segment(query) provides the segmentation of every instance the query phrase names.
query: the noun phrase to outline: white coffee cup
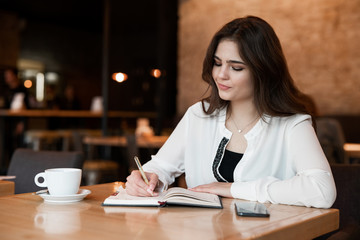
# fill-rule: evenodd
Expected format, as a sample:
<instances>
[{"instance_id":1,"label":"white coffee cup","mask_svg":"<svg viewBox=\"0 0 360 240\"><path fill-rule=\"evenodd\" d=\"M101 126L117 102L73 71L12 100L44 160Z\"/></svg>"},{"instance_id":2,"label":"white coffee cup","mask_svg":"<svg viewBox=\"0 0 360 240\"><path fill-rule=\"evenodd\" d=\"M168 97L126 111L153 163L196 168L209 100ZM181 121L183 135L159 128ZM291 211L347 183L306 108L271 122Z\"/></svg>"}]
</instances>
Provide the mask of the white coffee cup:
<instances>
[{"instance_id":1,"label":"white coffee cup","mask_svg":"<svg viewBox=\"0 0 360 240\"><path fill-rule=\"evenodd\" d=\"M137 121L137 126L135 131L135 135L138 136L153 136L154 134L153 128L151 127L149 123L149 119L145 118L138 118Z\"/></svg>"},{"instance_id":2,"label":"white coffee cup","mask_svg":"<svg viewBox=\"0 0 360 240\"><path fill-rule=\"evenodd\" d=\"M10 109L13 110L20 110L25 108L24 99L25 98L25 94L23 93L16 93L14 96L12 101L10 105Z\"/></svg>"},{"instance_id":3,"label":"white coffee cup","mask_svg":"<svg viewBox=\"0 0 360 240\"><path fill-rule=\"evenodd\" d=\"M93 97L91 105L91 111L96 112L102 112L103 108L103 100L101 96L95 96L97 97Z\"/></svg>"},{"instance_id":4,"label":"white coffee cup","mask_svg":"<svg viewBox=\"0 0 360 240\"><path fill-rule=\"evenodd\" d=\"M81 181L82 171L81 169L73 168L54 168L52 169L48 169L43 172L37 174L34 179L36 185L40 187L47 187L50 195L57 196L73 195L77 193L79 189ZM44 181L40 183L38 179L43 177Z\"/></svg>"}]
</instances>

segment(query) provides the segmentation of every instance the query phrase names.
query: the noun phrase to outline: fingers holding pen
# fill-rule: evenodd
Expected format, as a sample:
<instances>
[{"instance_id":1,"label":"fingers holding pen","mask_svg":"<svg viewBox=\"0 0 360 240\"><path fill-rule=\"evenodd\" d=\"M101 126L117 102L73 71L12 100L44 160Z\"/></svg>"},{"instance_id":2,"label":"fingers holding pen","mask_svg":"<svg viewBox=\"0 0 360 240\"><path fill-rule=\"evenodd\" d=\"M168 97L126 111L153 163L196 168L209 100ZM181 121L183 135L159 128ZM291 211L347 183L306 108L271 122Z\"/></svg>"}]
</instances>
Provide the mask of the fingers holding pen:
<instances>
[{"instance_id":1,"label":"fingers holding pen","mask_svg":"<svg viewBox=\"0 0 360 240\"><path fill-rule=\"evenodd\" d=\"M134 170L128 178L132 178L129 180L132 180L136 185L137 186L142 188L146 188L148 186L144 180L139 170Z\"/></svg>"},{"instance_id":2,"label":"fingers holding pen","mask_svg":"<svg viewBox=\"0 0 360 240\"><path fill-rule=\"evenodd\" d=\"M146 173L147 177L149 180L149 184L147 188L147 192L148 192L153 196L159 195L155 192L155 189L158 184L158 175L154 173Z\"/></svg>"},{"instance_id":3,"label":"fingers holding pen","mask_svg":"<svg viewBox=\"0 0 360 240\"><path fill-rule=\"evenodd\" d=\"M150 194L145 190L149 187L148 186L144 181L139 171L137 170L135 170L131 172L131 173L127 178L126 186L126 190L128 194L136 196L147 196Z\"/></svg>"},{"instance_id":4,"label":"fingers holding pen","mask_svg":"<svg viewBox=\"0 0 360 240\"><path fill-rule=\"evenodd\" d=\"M126 190L128 194L136 196L142 196L146 197L150 196L154 196L159 195L153 191L157 185L158 177L156 174L152 173L146 173L147 177L149 180L149 185L145 183L145 182L141 175L140 171L136 170L135 170L131 172L131 173L127 178L126 186Z\"/></svg>"}]
</instances>

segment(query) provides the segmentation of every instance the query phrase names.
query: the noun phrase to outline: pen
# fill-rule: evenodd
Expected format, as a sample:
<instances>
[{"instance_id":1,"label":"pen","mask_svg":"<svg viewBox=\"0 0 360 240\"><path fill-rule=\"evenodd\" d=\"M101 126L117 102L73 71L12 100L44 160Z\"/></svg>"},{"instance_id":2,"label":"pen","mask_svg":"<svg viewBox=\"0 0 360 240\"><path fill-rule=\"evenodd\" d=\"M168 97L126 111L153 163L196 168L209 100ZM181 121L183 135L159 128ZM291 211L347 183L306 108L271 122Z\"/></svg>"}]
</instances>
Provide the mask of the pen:
<instances>
[{"instance_id":1,"label":"pen","mask_svg":"<svg viewBox=\"0 0 360 240\"><path fill-rule=\"evenodd\" d=\"M139 170L141 174L143 179L148 186L149 184L149 182L143 170L140 162L137 156L135 156L134 159Z\"/></svg>"}]
</instances>

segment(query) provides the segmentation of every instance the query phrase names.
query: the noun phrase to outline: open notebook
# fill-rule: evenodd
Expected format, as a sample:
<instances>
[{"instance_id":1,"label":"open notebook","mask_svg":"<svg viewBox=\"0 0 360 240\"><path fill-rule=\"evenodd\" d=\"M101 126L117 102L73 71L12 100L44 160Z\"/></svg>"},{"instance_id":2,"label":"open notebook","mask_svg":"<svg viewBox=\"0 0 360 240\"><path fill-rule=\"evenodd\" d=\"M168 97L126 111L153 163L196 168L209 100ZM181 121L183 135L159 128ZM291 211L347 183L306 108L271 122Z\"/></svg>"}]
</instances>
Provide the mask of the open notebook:
<instances>
[{"instance_id":1,"label":"open notebook","mask_svg":"<svg viewBox=\"0 0 360 240\"><path fill-rule=\"evenodd\" d=\"M124 188L120 187L118 191L107 198L103 201L103 206L154 206L177 205L198 207L219 208L223 208L221 198L215 194L196 192L183 188L177 187L171 188L159 194L159 196L153 197L140 197L132 196L127 194Z\"/></svg>"}]
</instances>

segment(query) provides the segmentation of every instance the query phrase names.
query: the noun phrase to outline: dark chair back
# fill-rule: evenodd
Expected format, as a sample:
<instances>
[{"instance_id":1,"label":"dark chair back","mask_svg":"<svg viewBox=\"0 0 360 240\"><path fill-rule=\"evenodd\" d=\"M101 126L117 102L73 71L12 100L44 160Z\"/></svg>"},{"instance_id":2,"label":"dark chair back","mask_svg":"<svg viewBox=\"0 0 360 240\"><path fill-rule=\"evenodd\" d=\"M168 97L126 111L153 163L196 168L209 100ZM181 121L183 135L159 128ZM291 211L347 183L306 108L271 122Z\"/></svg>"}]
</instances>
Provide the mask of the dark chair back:
<instances>
[{"instance_id":1,"label":"dark chair back","mask_svg":"<svg viewBox=\"0 0 360 240\"><path fill-rule=\"evenodd\" d=\"M331 167L333 174L337 190L337 197L335 202L332 207L340 210L340 226L339 231L333 235L328 239L360 239L360 164L331 164Z\"/></svg>"},{"instance_id":2,"label":"dark chair back","mask_svg":"<svg viewBox=\"0 0 360 240\"><path fill-rule=\"evenodd\" d=\"M34 182L34 178L37 173L42 172L46 169L53 168L78 168L82 169L84 158L83 153L79 152L53 151L36 151L29 149L18 148L14 153L11 159L7 174L17 176L14 180L15 184L15 194L22 193L33 192L37 191L41 189Z\"/></svg>"},{"instance_id":3,"label":"dark chair back","mask_svg":"<svg viewBox=\"0 0 360 240\"><path fill-rule=\"evenodd\" d=\"M345 142L345 138L342 127L337 119L331 118L326 117L316 118L316 130L319 141L327 158L330 163L349 163L349 159L347 157L343 148Z\"/></svg>"}]
</instances>

